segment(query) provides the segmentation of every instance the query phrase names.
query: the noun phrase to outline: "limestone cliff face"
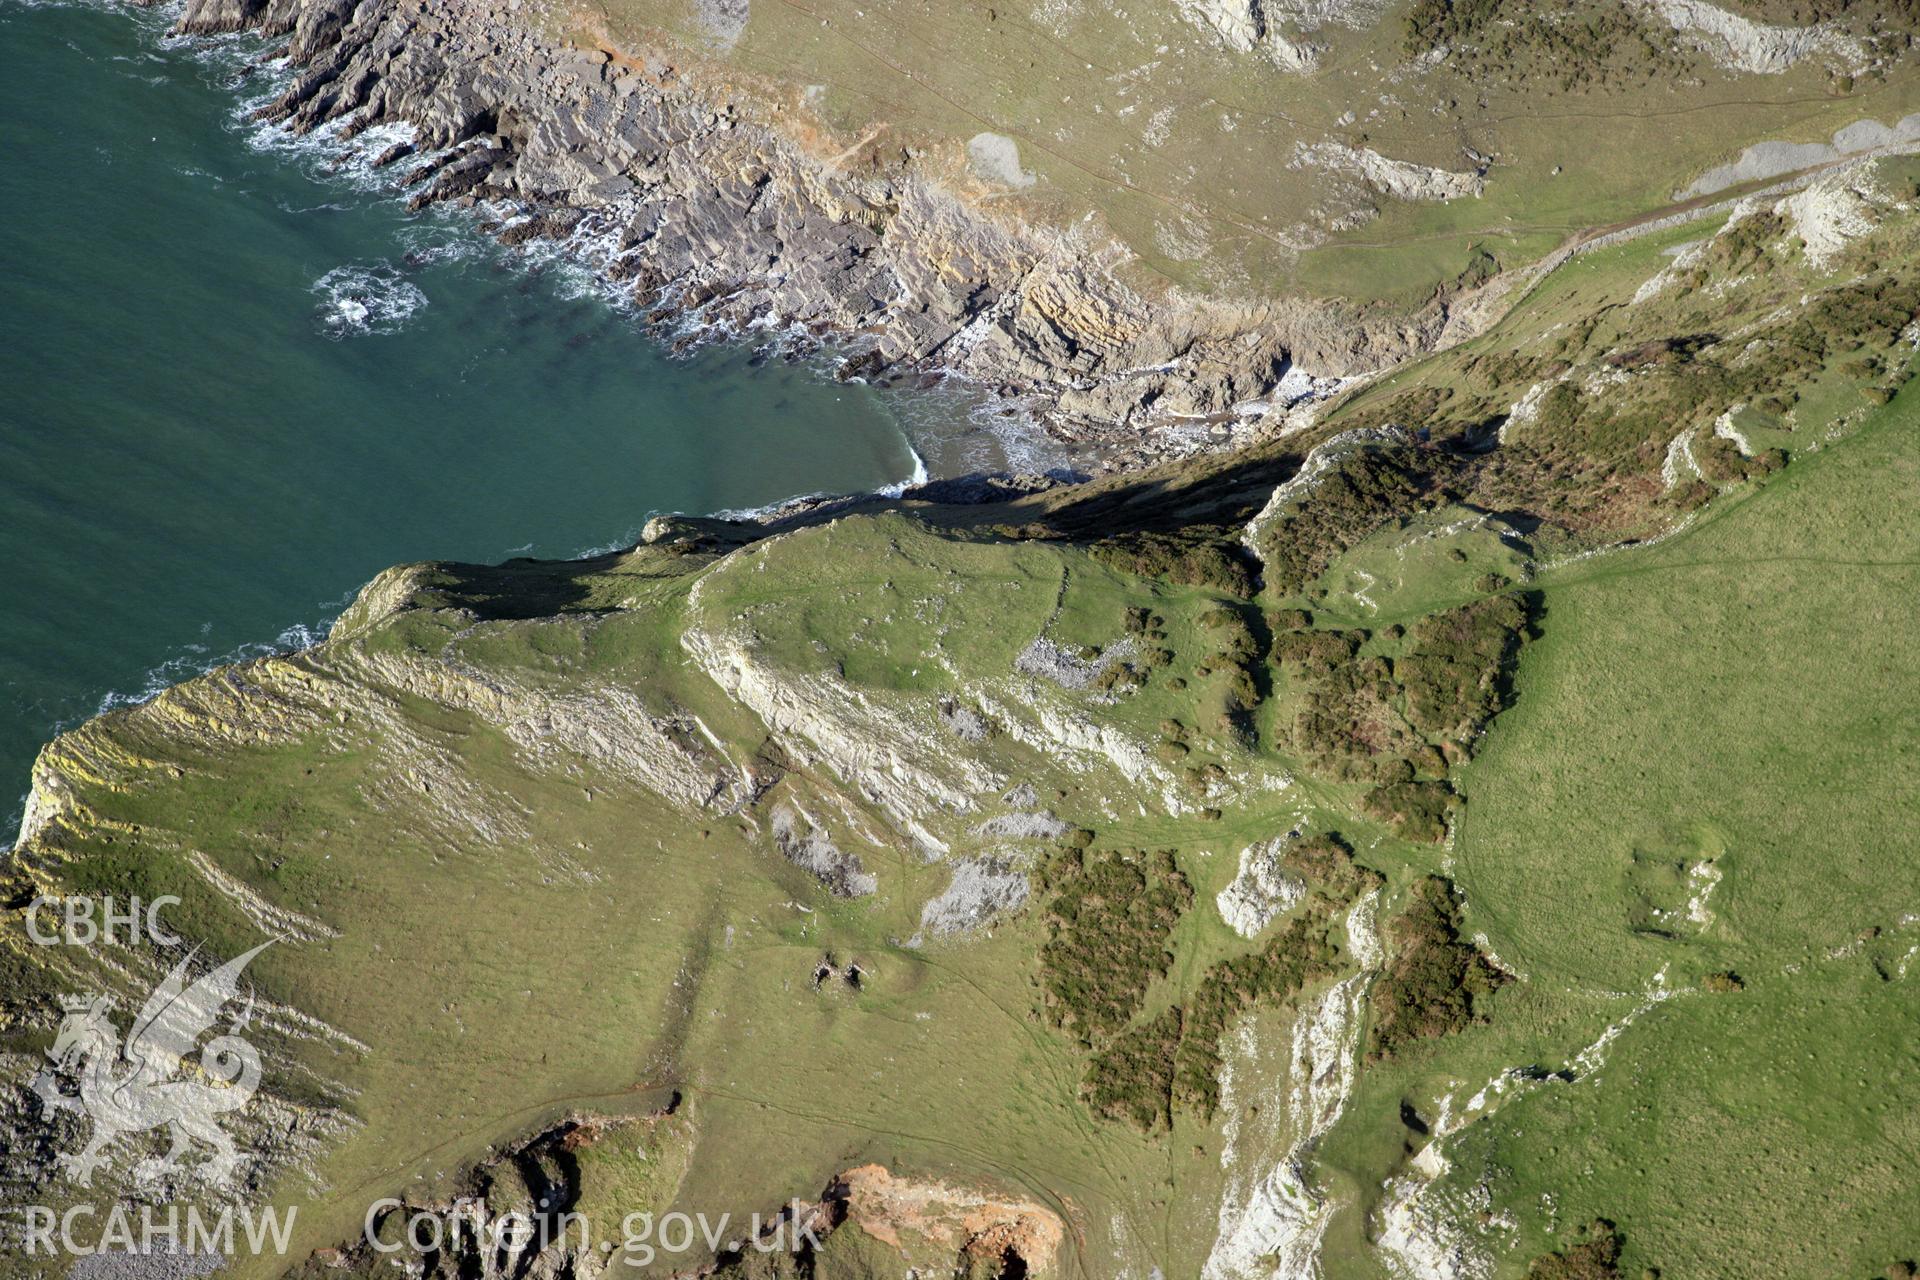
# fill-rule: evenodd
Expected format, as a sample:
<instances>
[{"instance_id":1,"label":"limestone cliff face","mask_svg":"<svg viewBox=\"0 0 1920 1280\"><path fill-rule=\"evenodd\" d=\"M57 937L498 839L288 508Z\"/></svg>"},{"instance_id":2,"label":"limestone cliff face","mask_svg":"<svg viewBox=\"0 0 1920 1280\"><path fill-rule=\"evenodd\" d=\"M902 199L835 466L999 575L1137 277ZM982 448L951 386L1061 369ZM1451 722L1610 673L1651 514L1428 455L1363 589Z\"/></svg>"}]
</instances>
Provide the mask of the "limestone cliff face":
<instances>
[{"instance_id":1,"label":"limestone cliff face","mask_svg":"<svg viewBox=\"0 0 1920 1280\"><path fill-rule=\"evenodd\" d=\"M380 123L408 122L418 135L384 157L413 192L412 204L495 199L534 211L506 237L567 236L588 228L609 248L603 267L649 305L731 326L766 320L857 338L858 371L941 367L1036 399L1075 434L1137 439L1142 427L1177 417L1220 413L1270 392L1290 364L1333 376L1376 369L1434 344L1445 329L1446 305L1437 301L1409 320L1361 322L1342 308L1295 299L1228 304L1161 291L1149 297L1122 279L1130 255L1101 232L1036 230L959 198L907 160L891 171L851 171L754 118L752 105L654 58L562 45L517 14L473 0L189 0L178 25L190 34L254 30L287 40L297 78L265 113L299 132L336 122L349 137Z\"/></svg>"}]
</instances>

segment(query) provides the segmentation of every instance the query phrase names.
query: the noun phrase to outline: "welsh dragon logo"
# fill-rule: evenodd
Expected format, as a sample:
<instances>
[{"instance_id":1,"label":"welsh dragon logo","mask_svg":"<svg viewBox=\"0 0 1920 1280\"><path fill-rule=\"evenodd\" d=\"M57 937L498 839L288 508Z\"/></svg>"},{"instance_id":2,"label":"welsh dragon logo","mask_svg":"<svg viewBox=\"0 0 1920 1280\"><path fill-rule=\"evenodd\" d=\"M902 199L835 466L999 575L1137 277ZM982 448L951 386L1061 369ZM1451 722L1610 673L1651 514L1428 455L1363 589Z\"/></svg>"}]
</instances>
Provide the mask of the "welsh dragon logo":
<instances>
[{"instance_id":1,"label":"welsh dragon logo","mask_svg":"<svg viewBox=\"0 0 1920 1280\"><path fill-rule=\"evenodd\" d=\"M143 1161L133 1169L136 1180L148 1180L180 1169L182 1159L196 1142L212 1151L198 1172L216 1186L233 1181L242 1159L218 1118L245 1105L258 1087L262 1068L257 1050L236 1033L244 1029L252 1009L251 998L235 1015L227 1032L198 1047L198 1061L187 1061L224 1007L238 995L241 973L271 940L191 982L187 974L198 948L181 961L149 996L123 1042L110 1014L113 1000L106 996L64 1000L67 1011L48 1056L53 1066L38 1073L32 1086L49 1113L76 1110L93 1119L93 1133L82 1151L61 1155L60 1166L81 1186L90 1186L94 1172L109 1160L107 1150L119 1137L171 1126L172 1148L163 1156ZM78 1079L78 1095L61 1090L61 1076Z\"/></svg>"}]
</instances>

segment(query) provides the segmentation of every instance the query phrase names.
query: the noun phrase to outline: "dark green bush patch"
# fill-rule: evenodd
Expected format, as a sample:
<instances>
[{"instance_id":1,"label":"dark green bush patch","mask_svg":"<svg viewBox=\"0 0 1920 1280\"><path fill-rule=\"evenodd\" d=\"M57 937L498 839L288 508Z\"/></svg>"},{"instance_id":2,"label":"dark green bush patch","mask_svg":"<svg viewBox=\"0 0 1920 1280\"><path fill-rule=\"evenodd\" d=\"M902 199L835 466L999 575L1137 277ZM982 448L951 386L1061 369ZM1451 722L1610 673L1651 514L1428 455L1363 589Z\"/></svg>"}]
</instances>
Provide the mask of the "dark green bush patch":
<instances>
[{"instance_id":1,"label":"dark green bush patch","mask_svg":"<svg viewBox=\"0 0 1920 1280\"><path fill-rule=\"evenodd\" d=\"M1693 447L1693 456L1705 480L1715 486L1724 486L1750 480L1760 480L1785 466L1786 460L1785 452L1775 447L1750 458L1744 455L1732 441L1719 435L1711 435L1696 441Z\"/></svg>"},{"instance_id":2,"label":"dark green bush patch","mask_svg":"<svg viewBox=\"0 0 1920 1280\"><path fill-rule=\"evenodd\" d=\"M1310 677L1323 676L1334 667L1351 659L1366 636L1365 631L1315 630L1297 629L1283 631L1276 629L1271 655L1275 663L1298 668L1300 674Z\"/></svg>"},{"instance_id":3,"label":"dark green bush patch","mask_svg":"<svg viewBox=\"0 0 1920 1280\"><path fill-rule=\"evenodd\" d=\"M1310 983L1333 975L1337 952L1327 938L1326 912L1314 911L1295 917L1258 951L1214 964L1189 1002L1176 1057L1171 1102L1210 1119L1218 1104L1219 1044L1235 1018L1258 1002L1290 999Z\"/></svg>"},{"instance_id":4,"label":"dark green bush patch","mask_svg":"<svg viewBox=\"0 0 1920 1280\"><path fill-rule=\"evenodd\" d=\"M1625 1240L1613 1223L1604 1219L1597 1219L1577 1231L1573 1241L1562 1251L1539 1256L1530 1263L1526 1276L1527 1280L1620 1280L1619 1260Z\"/></svg>"},{"instance_id":5,"label":"dark green bush patch","mask_svg":"<svg viewBox=\"0 0 1920 1280\"><path fill-rule=\"evenodd\" d=\"M1417 730L1438 740L1437 746L1463 759L1470 756L1474 739L1505 705L1504 682L1529 620L1522 597L1505 593L1429 616L1415 623L1408 635L1408 652L1394 664L1394 673L1401 686L1407 719Z\"/></svg>"},{"instance_id":6,"label":"dark green bush patch","mask_svg":"<svg viewBox=\"0 0 1920 1280\"><path fill-rule=\"evenodd\" d=\"M1461 938L1461 902L1451 882L1431 875L1414 884L1406 907L1389 927L1394 956L1371 990L1372 1021L1369 1059L1391 1058L1417 1042L1448 1035L1484 1018L1483 1002L1504 979L1474 944Z\"/></svg>"},{"instance_id":7,"label":"dark green bush patch","mask_svg":"<svg viewBox=\"0 0 1920 1280\"><path fill-rule=\"evenodd\" d=\"M1211 656L1196 667L1196 674L1214 680L1207 712L1214 730L1249 747L1256 745L1257 735L1253 714L1264 700L1265 644L1242 609L1216 606L1199 615L1198 622L1214 644Z\"/></svg>"},{"instance_id":8,"label":"dark green bush patch","mask_svg":"<svg viewBox=\"0 0 1920 1280\"><path fill-rule=\"evenodd\" d=\"M1087 853L1069 848L1056 855L1046 870L1045 881L1055 892L1048 909L1049 938L1039 951L1047 1017L1057 1026L1076 1034L1088 1046L1118 1034L1137 1015L1152 980L1165 974L1173 961L1166 945L1171 932L1192 901L1192 889L1168 850L1145 855L1134 852Z\"/></svg>"},{"instance_id":9,"label":"dark green bush patch","mask_svg":"<svg viewBox=\"0 0 1920 1280\"><path fill-rule=\"evenodd\" d=\"M1184 586L1209 588L1240 598L1250 598L1255 590L1254 569L1248 564L1248 553L1232 530L1210 526L1198 526L1173 532L1129 531L1093 543L1088 550L1095 560L1111 569Z\"/></svg>"},{"instance_id":10,"label":"dark green bush patch","mask_svg":"<svg viewBox=\"0 0 1920 1280\"><path fill-rule=\"evenodd\" d=\"M1506 592L1427 616L1405 633L1403 654L1354 658L1369 637L1365 631L1291 630L1275 635L1271 657L1296 694L1286 745L1317 773L1336 780L1369 781L1384 787L1445 777L1451 764L1470 758L1480 733L1507 703L1507 677L1526 634L1529 614L1523 596ZM1410 838L1437 839L1444 835L1445 802L1437 805L1441 834L1432 834L1437 797L1417 788L1381 796L1371 812L1397 826L1409 823L1423 833Z\"/></svg>"},{"instance_id":11,"label":"dark green bush patch","mask_svg":"<svg viewBox=\"0 0 1920 1280\"><path fill-rule=\"evenodd\" d=\"M1445 840L1451 814L1459 801L1449 785L1439 781L1401 781L1375 786L1362 799L1362 809L1366 816L1390 826L1399 837L1414 843L1437 844Z\"/></svg>"},{"instance_id":12,"label":"dark green bush patch","mask_svg":"<svg viewBox=\"0 0 1920 1280\"><path fill-rule=\"evenodd\" d=\"M1148 682L1150 667L1165 664L1114 662L1105 667L1091 682L1090 687L1098 692L1116 696L1131 692L1143 687Z\"/></svg>"},{"instance_id":13,"label":"dark green bush patch","mask_svg":"<svg viewBox=\"0 0 1920 1280\"><path fill-rule=\"evenodd\" d=\"M1672 47L1628 8L1578 6L1565 0L1415 0L1403 17L1403 46L1407 57L1416 58L1439 49L1448 49L1450 63L1475 81L1515 87L1545 85L1566 92L1615 89L1678 74L1685 65Z\"/></svg>"},{"instance_id":14,"label":"dark green bush patch","mask_svg":"<svg viewBox=\"0 0 1920 1280\"><path fill-rule=\"evenodd\" d=\"M1345 908L1371 890L1384 886L1384 878L1377 872L1354 861L1352 848L1337 832L1293 841L1281 856L1282 864L1305 881L1335 908Z\"/></svg>"},{"instance_id":15,"label":"dark green bush patch","mask_svg":"<svg viewBox=\"0 0 1920 1280\"><path fill-rule=\"evenodd\" d=\"M1299 595L1341 555L1391 519L1412 514L1450 499L1445 481L1456 465L1451 457L1438 450L1405 444L1357 449L1335 463L1285 519L1275 521L1268 528L1260 546L1266 587L1281 596Z\"/></svg>"},{"instance_id":16,"label":"dark green bush patch","mask_svg":"<svg viewBox=\"0 0 1920 1280\"><path fill-rule=\"evenodd\" d=\"M1167 938L1191 901L1192 889L1167 852L1145 855L1060 853L1049 866L1046 880L1059 890L1049 909L1052 936L1041 950L1047 1016L1056 1025L1076 1033L1089 1053L1081 1093L1093 1114L1153 1132L1167 1128L1177 1107L1209 1118L1217 1106L1220 1041L1238 1017L1257 1004L1290 1000L1308 985L1335 974L1339 952L1327 935L1333 915L1382 881L1378 874L1353 862L1351 848L1335 834L1296 842L1287 853L1288 867L1309 880L1316 890L1308 906L1256 950L1213 963L1185 1001L1138 1022L1150 984L1171 969Z\"/></svg>"},{"instance_id":17,"label":"dark green bush patch","mask_svg":"<svg viewBox=\"0 0 1920 1280\"><path fill-rule=\"evenodd\" d=\"M1334 975L1339 953L1327 936L1331 920L1364 894L1385 884L1381 874L1354 861L1351 846L1335 832L1293 841L1282 856L1283 865L1311 885L1314 895L1308 906L1257 951L1213 964L1188 1002L1173 1083L1172 1103L1209 1119L1217 1108L1221 1041L1236 1018L1259 1003L1290 1000L1309 985Z\"/></svg>"},{"instance_id":18,"label":"dark green bush patch","mask_svg":"<svg viewBox=\"0 0 1920 1280\"><path fill-rule=\"evenodd\" d=\"M1154 1132L1171 1127L1175 1064L1182 1034L1182 1010L1176 1005L1137 1027L1130 1028L1092 1058L1082 1085L1083 1096L1092 1111L1103 1118L1126 1121L1144 1132Z\"/></svg>"}]
</instances>

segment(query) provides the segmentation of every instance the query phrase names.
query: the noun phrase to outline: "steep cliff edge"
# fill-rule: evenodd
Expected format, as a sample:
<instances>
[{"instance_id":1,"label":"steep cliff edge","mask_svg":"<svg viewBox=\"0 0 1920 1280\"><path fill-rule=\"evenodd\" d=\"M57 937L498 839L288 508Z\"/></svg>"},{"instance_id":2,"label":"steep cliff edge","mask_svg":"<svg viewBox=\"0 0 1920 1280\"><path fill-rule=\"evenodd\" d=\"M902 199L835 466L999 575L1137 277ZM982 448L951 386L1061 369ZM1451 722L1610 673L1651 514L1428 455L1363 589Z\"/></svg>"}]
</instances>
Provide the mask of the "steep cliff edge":
<instances>
[{"instance_id":1,"label":"steep cliff edge","mask_svg":"<svg viewBox=\"0 0 1920 1280\"><path fill-rule=\"evenodd\" d=\"M946 369L1027 400L1059 430L1101 442L1118 461L1191 450L1194 423L1280 426L1290 406L1327 390L1313 379L1373 373L1477 334L1500 318L1530 264L1582 225L1650 213L1664 203L1616 154L1643 130L1643 89L1568 105L1567 118L1611 117L1606 146L1574 147L1556 122L1516 132L1494 104L1461 105L1449 64L1410 58L1390 16L1345 13L1326 28L1358 45L1317 83L1271 67L1250 74L1171 13L1136 14L1107 32L1140 43L1171 20L1178 44L1144 69L1109 68L1081 87L1044 89L1022 136L1052 156L1037 182L1011 136L972 125L999 123L999 106L952 137L922 119L916 94L942 101L947 76L976 73L987 104L1041 70L1013 65L995 33L1014 15L986 10L981 33L948 29L950 57L878 56L870 86L898 85L907 119L885 119L886 99L835 106L858 83L840 62L905 15L828 14L790 31L796 13L739 9L740 30L718 42L705 6L694 28L649 4L508 7L401 0L187 0L177 27L200 35L252 30L284 42L293 81L264 114L299 132L332 128L344 141L382 123L414 127L382 156L415 205L474 202L507 240L569 240L656 316L739 331L762 325L841 343L844 374L885 381ZM1716 106L1736 86L1703 61L1694 142L1674 152L1673 191L1774 124ZM1871 111L1895 121L1912 102L1899 58L1858 49L1863 97L1798 107L1794 129L1839 127ZM1173 150L1174 106L1217 68L1267 110L1226 109L1248 123ZM779 47L827 33L820 86L789 78ZM1318 118L1339 96L1391 104L1393 145L1373 135L1387 116ZM1331 275L1240 257L1281 246L1286 264L1326 248ZM1190 241L1202 262L1238 265L1214 281L1175 268ZM1359 229L1381 218L1439 219L1435 234ZM1029 47L1059 81L1060 46L1036 36ZM1566 179L1542 186L1530 175L1550 152ZM1252 183L1274 212L1247 210ZM1444 242L1440 274L1420 253ZM1276 27L1254 6L1251 30ZM1429 105L1437 123L1409 125ZM1682 37L1655 16L1649 30ZM1824 53L1793 73L1812 76Z\"/></svg>"},{"instance_id":2,"label":"steep cliff edge","mask_svg":"<svg viewBox=\"0 0 1920 1280\"><path fill-rule=\"evenodd\" d=\"M543 1214L591 1185L598 1254L557 1251L515 1275L654 1250L658 1272L888 1274L908 1254L937 1273L1272 1276L1278 1258L1331 1275L1505 1276L1602 1217L1613 1261L1732 1278L1786 1249L1795 1274L1854 1274L1903 1255L1899 1142L1913 1105L1908 974L1920 888L1894 840L1912 800L1899 708L1912 702L1914 412L1907 387L1920 303L1914 166L1882 161L1718 223L1602 250L1541 282L1514 324L1333 406L1317 429L1252 450L977 504L861 498L765 523L661 518L636 548L580 562L409 566L376 579L321 646L220 670L64 734L41 755L27 830L5 866L5 1206L276 1202L302 1210L288 1250L235 1258L241 1275L343 1267L376 1200L432 1211L470 1190ZM240 956L274 938L252 965L244 1035L261 1053L261 1092L227 1122L245 1176L213 1187L201 1149L162 1170L163 1135L124 1135L84 1187L61 1164L94 1132L70 1018L135 1009L175 966ZM750 1221L791 1196L846 1206L822 1253L763 1260L726 1234L677 1252L617 1234L627 1214ZM33 902L170 897L171 944L40 946L28 930ZM1883 1081L1884 1106L1819 1102L1834 1071ZM1809 1156L1773 1159L1783 1125ZM457 1275L459 1256L402 1259ZM39 1269L8 1240L10 1275Z\"/></svg>"}]
</instances>

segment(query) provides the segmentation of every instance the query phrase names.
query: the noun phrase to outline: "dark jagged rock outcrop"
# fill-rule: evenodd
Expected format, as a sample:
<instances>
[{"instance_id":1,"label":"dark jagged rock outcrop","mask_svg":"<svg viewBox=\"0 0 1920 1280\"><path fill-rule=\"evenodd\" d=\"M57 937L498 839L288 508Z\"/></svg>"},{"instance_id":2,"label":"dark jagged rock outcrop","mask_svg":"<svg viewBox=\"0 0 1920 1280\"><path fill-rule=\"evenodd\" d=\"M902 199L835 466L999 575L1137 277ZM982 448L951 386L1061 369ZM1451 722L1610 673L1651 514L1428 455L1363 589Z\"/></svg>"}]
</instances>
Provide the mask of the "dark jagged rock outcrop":
<instances>
[{"instance_id":1,"label":"dark jagged rock outcrop","mask_svg":"<svg viewBox=\"0 0 1920 1280\"><path fill-rule=\"evenodd\" d=\"M1237 306L1166 292L1150 297L1122 281L1126 252L1094 231L1043 231L988 214L920 174L910 163L856 173L816 156L753 117L753 105L708 91L658 56L565 46L477 0L189 0L177 27L189 33L257 32L284 39L296 77L262 115L302 133L336 122L346 137L395 121L416 127L414 142L392 146L382 160L439 152L398 176L415 210L439 202L506 201L535 215L507 228L511 240L595 231L608 252L603 268L656 312L733 326L766 319L853 340L858 373L873 378L898 367L948 367L1008 393L1031 395L1067 430L1131 442L1153 423L1222 413L1269 393L1291 362L1332 375L1377 368L1440 341L1447 315L1438 301L1409 322L1360 322L1342 309L1296 299Z\"/></svg>"}]
</instances>

